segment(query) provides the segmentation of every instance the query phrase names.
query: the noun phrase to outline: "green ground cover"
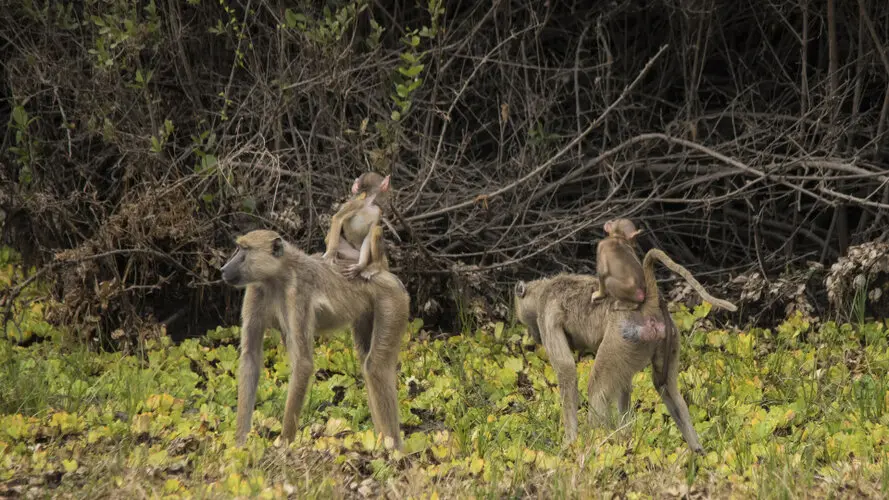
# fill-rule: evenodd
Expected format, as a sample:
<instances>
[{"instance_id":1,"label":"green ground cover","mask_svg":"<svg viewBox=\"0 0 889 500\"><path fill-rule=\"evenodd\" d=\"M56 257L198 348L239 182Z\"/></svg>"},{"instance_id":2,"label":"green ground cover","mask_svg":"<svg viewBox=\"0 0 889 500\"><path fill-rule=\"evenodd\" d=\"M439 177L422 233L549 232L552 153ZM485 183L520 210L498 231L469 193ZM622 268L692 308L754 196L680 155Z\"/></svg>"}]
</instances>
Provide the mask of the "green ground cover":
<instances>
[{"instance_id":1,"label":"green ground cover","mask_svg":"<svg viewBox=\"0 0 889 500\"><path fill-rule=\"evenodd\" d=\"M373 434L363 385L347 331L316 342L315 365L318 372L301 419L302 429L290 448L278 444L288 370L276 332L267 335L253 431L244 449L233 447L238 327L220 328L174 346L167 338L147 342L133 353L97 352L70 340L72 334L44 322L42 302L29 302L25 318L0 341L0 495L91 497L353 497L385 495L392 498L538 497L542 498L688 496L795 498L800 497L884 497L889 489L889 347L884 323L813 326L794 316L774 330L727 331L707 327L706 308L673 313L682 334L680 385L707 454L692 457L654 390L648 370L636 375L631 422L617 431L582 427L579 442L564 448L556 378L542 348L532 345L522 327L491 323L449 338L431 338L417 320L406 333L398 386L406 453L386 451ZM0 263L0 288L10 286L13 266ZM593 359L579 363L579 386L584 389ZM18 342L31 335L39 340L21 347ZM36 288L23 299L40 295Z\"/></svg>"}]
</instances>

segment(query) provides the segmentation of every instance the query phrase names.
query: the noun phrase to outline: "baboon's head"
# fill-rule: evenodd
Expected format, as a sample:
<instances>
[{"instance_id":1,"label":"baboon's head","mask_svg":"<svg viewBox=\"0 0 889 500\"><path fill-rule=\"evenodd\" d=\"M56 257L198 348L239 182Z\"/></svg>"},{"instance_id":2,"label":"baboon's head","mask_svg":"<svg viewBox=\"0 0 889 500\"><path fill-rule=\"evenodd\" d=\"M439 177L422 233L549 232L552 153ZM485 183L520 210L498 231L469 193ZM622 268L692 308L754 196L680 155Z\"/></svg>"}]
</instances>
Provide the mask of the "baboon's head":
<instances>
[{"instance_id":1,"label":"baboon's head","mask_svg":"<svg viewBox=\"0 0 889 500\"><path fill-rule=\"evenodd\" d=\"M643 231L641 230L637 230L633 222L628 219L625 218L621 219L617 219L607 222L604 226L605 232L609 234L609 236L621 238L631 241Z\"/></svg>"},{"instance_id":2,"label":"baboon's head","mask_svg":"<svg viewBox=\"0 0 889 500\"><path fill-rule=\"evenodd\" d=\"M236 239L237 248L235 253L221 269L222 278L225 283L240 288L251 284L281 277L286 243L276 232L267 230L255 230L241 236Z\"/></svg>"},{"instance_id":3,"label":"baboon's head","mask_svg":"<svg viewBox=\"0 0 889 500\"><path fill-rule=\"evenodd\" d=\"M526 317L530 309L535 305L535 301L533 297L532 288L533 282L529 284L519 279L514 286L514 291L515 311L518 318L522 319Z\"/></svg>"},{"instance_id":4,"label":"baboon's head","mask_svg":"<svg viewBox=\"0 0 889 500\"><path fill-rule=\"evenodd\" d=\"M388 192L390 185L390 175L384 177L375 172L366 172L354 180L351 190L354 195L363 194L372 199L380 201L384 199L384 195Z\"/></svg>"},{"instance_id":5,"label":"baboon's head","mask_svg":"<svg viewBox=\"0 0 889 500\"><path fill-rule=\"evenodd\" d=\"M540 334L537 327L537 307L538 295L535 291L538 282L534 281L527 283L520 280L514 286L514 297L516 318L527 327L533 339L539 344L541 343Z\"/></svg>"}]
</instances>

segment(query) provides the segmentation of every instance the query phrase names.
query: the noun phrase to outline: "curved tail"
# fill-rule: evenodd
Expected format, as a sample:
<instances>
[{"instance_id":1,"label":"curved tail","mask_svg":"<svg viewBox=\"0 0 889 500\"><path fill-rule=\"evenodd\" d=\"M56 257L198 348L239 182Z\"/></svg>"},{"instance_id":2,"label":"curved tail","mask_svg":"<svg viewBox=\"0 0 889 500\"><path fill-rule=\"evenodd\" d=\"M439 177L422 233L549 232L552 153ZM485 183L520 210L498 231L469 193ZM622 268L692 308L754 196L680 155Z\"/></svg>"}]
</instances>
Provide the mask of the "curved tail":
<instances>
[{"instance_id":1,"label":"curved tail","mask_svg":"<svg viewBox=\"0 0 889 500\"><path fill-rule=\"evenodd\" d=\"M659 249L651 249L646 253L642 264L646 290L646 299L643 305L643 311L658 311L660 298L654 270L654 262L658 261L685 279L702 298L713 305L732 312L737 310L736 306L730 302L716 298L709 294L687 269L672 260L669 256Z\"/></svg>"}]
</instances>

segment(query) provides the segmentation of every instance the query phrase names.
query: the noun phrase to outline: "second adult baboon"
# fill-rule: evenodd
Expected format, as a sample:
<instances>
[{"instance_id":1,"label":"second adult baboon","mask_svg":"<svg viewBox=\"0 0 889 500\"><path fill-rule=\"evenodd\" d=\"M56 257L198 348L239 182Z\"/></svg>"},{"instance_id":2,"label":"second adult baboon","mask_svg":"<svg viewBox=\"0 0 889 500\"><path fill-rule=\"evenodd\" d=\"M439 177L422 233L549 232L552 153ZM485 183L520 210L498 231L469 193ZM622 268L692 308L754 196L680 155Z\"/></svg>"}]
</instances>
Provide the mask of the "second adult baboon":
<instances>
[{"instance_id":1,"label":"second adult baboon","mask_svg":"<svg viewBox=\"0 0 889 500\"><path fill-rule=\"evenodd\" d=\"M599 282L599 287L592 295L592 301L595 302L608 296L620 299L613 307L629 310L636 309L645 301L644 277L641 263L635 251L635 238L641 233L629 219L618 219L605 223L604 230L609 235L597 244L597 275Z\"/></svg>"},{"instance_id":2,"label":"second adult baboon","mask_svg":"<svg viewBox=\"0 0 889 500\"><path fill-rule=\"evenodd\" d=\"M239 363L236 445L243 445L250 428L262 358L264 329L277 327L285 338L291 371L281 437L288 442L294 438L305 395L313 375L313 340L316 334L351 325L355 347L367 388L369 407L375 430L392 439L397 447L401 447L396 381L396 370L402 337L408 325L409 296L400 280L389 272L379 272L369 281L350 282L332 267L323 263L320 258L309 256L285 241L275 231L255 230L237 238L237 251L221 269L223 280L229 285L246 289L242 307L241 352Z\"/></svg>"},{"instance_id":3,"label":"second adult baboon","mask_svg":"<svg viewBox=\"0 0 889 500\"><path fill-rule=\"evenodd\" d=\"M543 345L557 375L567 443L577 438L578 389L576 367L572 350L595 353L595 362L589 379L588 390L591 417L608 418L612 403L616 401L621 415L628 412L633 375L651 363L654 385L688 445L695 452L703 452L698 437L692 425L687 406L677 386L679 340L675 325L658 290L653 267L656 260L684 277L704 299L719 307L733 311L737 308L729 302L712 297L688 271L659 250L653 249L646 254L643 264L646 298L641 310L630 311L612 308L609 298L598 304L590 304L589 297L599 286L597 277L573 274L562 274L526 283L519 281L514 290L517 319L527 326L532 336ZM652 328L664 329L667 337L658 342L641 342L640 338L653 335Z\"/></svg>"},{"instance_id":4,"label":"second adult baboon","mask_svg":"<svg viewBox=\"0 0 889 500\"><path fill-rule=\"evenodd\" d=\"M390 176L383 177L375 172L367 172L355 179L351 189L354 197L342 205L332 218L331 225L327 235L327 246L323 258L329 262L333 262L339 257L355 262L344 269L343 274L351 279L360 276L366 280L381 271L388 271L389 267L382 240L382 228L380 224L382 213L381 204L387 199Z\"/></svg>"}]
</instances>

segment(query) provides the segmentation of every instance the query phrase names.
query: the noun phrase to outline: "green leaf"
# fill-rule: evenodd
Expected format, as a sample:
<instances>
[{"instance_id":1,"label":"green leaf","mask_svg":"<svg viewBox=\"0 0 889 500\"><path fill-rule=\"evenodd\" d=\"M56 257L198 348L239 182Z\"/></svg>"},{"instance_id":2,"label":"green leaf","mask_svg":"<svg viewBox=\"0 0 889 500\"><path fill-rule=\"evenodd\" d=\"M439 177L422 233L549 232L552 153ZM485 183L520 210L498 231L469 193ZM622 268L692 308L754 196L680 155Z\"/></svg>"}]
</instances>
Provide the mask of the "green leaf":
<instances>
[{"instance_id":1,"label":"green leaf","mask_svg":"<svg viewBox=\"0 0 889 500\"><path fill-rule=\"evenodd\" d=\"M217 162L217 158L211 154L205 154L201 160L201 172L206 173L211 169L216 166Z\"/></svg>"},{"instance_id":2,"label":"green leaf","mask_svg":"<svg viewBox=\"0 0 889 500\"><path fill-rule=\"evenodd\" d=\"M248 196L242 200L241 206L243 211L247 213L251 213L251 214L256 212L256 200L252 196Z\"/></svg>"},{"instance_id":3,"label":"green leaf","mask_svg":"<svg viewBox=\"0 0 889 500\"><path fill-rule=\"evenodd\" d=\"M409 78L413 78L417 76L424 69L425 65L423 64L418 64L406 69L402 67L398 68L399 73Z\"/></svg>"},{"instance_id":4,"label":"green leaf","mask_svg":"<svg viewBox=\"0 0 889 500\"><path fill-rule=\"evenodd\" d=\"M412 92L421 86L423 82L423 78L415 78L407 87L410 92Z\"/></svg>"},{"instance_id":5,"label":"green leaf","mask_svg":"<svg viewBox=\"0 0 889 500\"><path fill-rule=\"evenodd\" d=\"M428 438L423 432L415 432L404 440L404 448L406 454L416 453L425 450L428 446Z\"/></svg>"},{"instance_id":6,"label":"green leaf","mask_svg":"<svg viewBox=\"0 0 889 500\"><path fill-rule=\"evenodd\" d=\"M504 329L504 323L502 322L497 322L494 326L494 338L497 340L501 340Z\"/></svg>"},{"instance_id":7,"label":"green leaf","mask_svg":"<svg viewBox=\"0 0 889 500\"><path fill-rule=\"evenodd\" d=\"M504 368L517 373L522 371L524 367L523 359L514 357L508 357L504 362Z\"/></svg>"},{"instance_id":8,"label":"green leaf","mask_svg":"<svg viewBox=\"0 0 889 500\"><path fill-rule=\"evenodd\" d=\"M28 114L22 106L16 106L13 110L12 117L16 124L21 128L26 128L28 121Z\"/></svg>"},{"instance_id":9,"label":"green leaf","mask_svg":"<svg viewBox=\"0 0 889 500\"><path fill-rule=\"evenodd\" d=\"M306 23L307 19L305 15L301 13L296 13L289 8L285 10L285 20L288 27L293 28L297 27L298 25Z\"/></svg>"},{"instance_id":10,"label":"green leaf","mask_svg":"<svg viewBox=\"0 0 889 500\"><path fill-rule=\"evenodd\" d=\"M72 473L76 471L78 467L78 463L77 460L72 459L70 460L62 460L63 467L66 473Z\"/></svg>"},{"instance_id":11,"label":"green leaf","mask_svg":"<svg viewBox=\"0 0 889 500\"><path fill-rule=\"evenodd\" d=\"M399 121L401 118L401 113L397 110L393 110L391 114L391 119L394 121Z\"/></svg>"}]
</instances>

